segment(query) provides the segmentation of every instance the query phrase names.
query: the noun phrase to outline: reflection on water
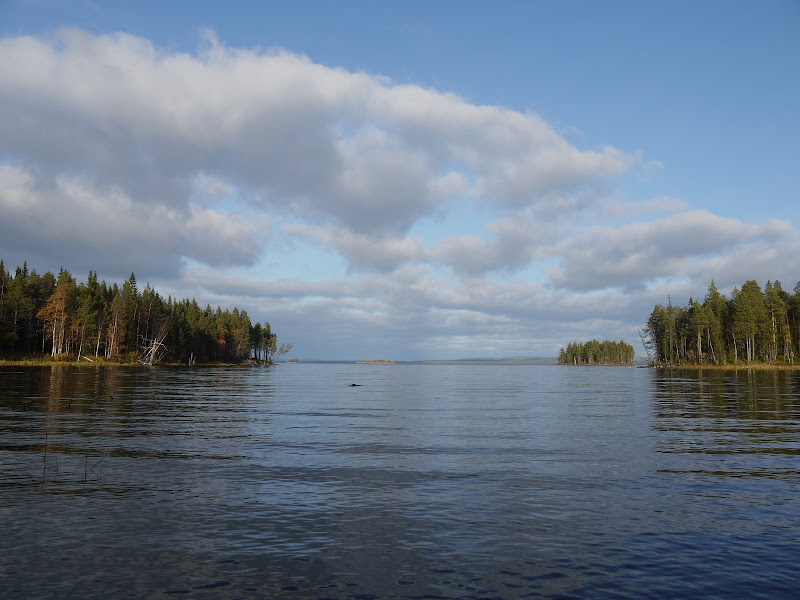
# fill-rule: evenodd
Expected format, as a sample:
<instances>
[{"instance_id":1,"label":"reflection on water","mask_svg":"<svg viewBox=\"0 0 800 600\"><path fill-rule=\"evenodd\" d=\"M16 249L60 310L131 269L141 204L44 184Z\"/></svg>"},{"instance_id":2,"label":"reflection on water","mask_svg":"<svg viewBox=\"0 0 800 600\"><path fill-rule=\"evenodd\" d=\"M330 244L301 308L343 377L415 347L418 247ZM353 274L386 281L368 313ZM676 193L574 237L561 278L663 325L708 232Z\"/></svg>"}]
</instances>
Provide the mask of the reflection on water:
<instances>
[{"instance_id":1,"label":"reflection on water","mask_svg":"<svg viewBox=\"0 0 800 600\"><path fill-rule=\"evenodd\" d=\"M777 370L724 371L720 370L683 371L676 369L662 369L654 384L657 415L663 418L699 417L720 419L789 421L796 420L800 406L800 378L795 371Z\"/></svg>"},{"instance_id":2,"label":"reflection on water","mask_svg":"<svg viewBox=\"0 0 800 600\"><path fill-rule=\"evenodd\" d=\"M0 571L1 598L478 598L671 598L793 598L799 583L794 560L800 553L797 455L800 448L800 373L780 371L699 371L523 366L297 365L267 368L149 369L0 368Z\"/></svg>"},{"instance_id":3,"label":"reflection on water","mask_svg":"<svg viewBox=\"0 0 800 600\"><path fill-rule=\"evenodd\" d=\"M689 465L681 458L678 466L664 469L722 477L762 477L783 480L800 481L795 455L800 454L800 398L797 373L789 371L711 371L696 372L666 371L656 383L654 410L658 420L655 426L662 433L659 451L681 455L696 455Z\"/></svg>"}]
</instances>

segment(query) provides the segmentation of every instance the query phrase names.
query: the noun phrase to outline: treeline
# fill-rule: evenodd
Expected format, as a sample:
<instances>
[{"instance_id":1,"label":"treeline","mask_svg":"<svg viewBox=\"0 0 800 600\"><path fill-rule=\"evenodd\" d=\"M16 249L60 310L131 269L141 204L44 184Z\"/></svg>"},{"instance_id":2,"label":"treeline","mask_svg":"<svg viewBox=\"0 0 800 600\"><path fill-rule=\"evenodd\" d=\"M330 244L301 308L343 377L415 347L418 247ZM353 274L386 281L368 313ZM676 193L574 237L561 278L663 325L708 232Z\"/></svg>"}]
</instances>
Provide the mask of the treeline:
<instances>
[{"instance_id":1,"label":"treeline","mask_svg":"<svg viewBox=\"0 0 800 600\"><path fill-rule=\"evenodd\" d=\"M246 311L205 308L201 308L195 300L163 298L148 284L140 292L134 273L121 285L98 282L96 271L90 271L86 282L77 282L70 272L62 268L57 276L49 272L40 275L25 264L17 268L12 276L0 259L0 356L18 356L48 353L53 357L87 358L152 364L160 360L179 363L240 362L253 358L267 361L291 349L291 344L277 348L277 337L271 330L269 323L252 323Z\"/></svg>"},{"instance_id":2,"label":"treeline","mask_svg":"<svg viewBox=\"0 0 800 600\"><path fill-rule=\"evenodd\" d=\"M792 295L784 290L780 281L767 282L764 291L755 280L747 280L740 288L734 286L730 300L721 294L712 279L702 303L691 298L685 307L673 306L670 299L667 306L656 305L647 322L642 339L651 364L709 363L719 364L764 362L794 364L795 347L800 339L800 282L795 286Z\"/></svg>"},{"instance_id":3,"label":"treeline","mask_svg":"<svg viewBox=\"0 0 800 600\"><path fill-rule=\"evenodd\" d=\"M618 342L606 340L601 343L594 339L585 343L575 342L568 344L565 350L563 346L559 351L559 364L564 365L633 365L635 358L635 352L633 346L622 340Z\"/></svg>"}]
</instances>

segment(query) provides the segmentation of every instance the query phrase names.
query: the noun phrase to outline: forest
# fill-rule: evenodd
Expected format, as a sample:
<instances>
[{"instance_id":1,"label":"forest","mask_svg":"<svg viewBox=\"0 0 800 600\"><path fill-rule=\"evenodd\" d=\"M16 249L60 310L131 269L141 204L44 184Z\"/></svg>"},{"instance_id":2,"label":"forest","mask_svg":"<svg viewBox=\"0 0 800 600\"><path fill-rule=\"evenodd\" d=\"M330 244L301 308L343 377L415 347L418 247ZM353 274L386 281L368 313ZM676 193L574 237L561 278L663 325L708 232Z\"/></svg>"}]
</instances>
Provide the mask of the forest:
<instances>
[{"instance_id":1,"label":"forest","mask_svg":"<svg viewBox=\"0 0 800 600\"><path fill-rule=\"evenodd\" d=\"M253 324L245 310L200 307L195 299L164 298L148 284L140 291L134 273L120 285L99 282L96 271L90 271L86 282L77 282L70 272L62 268L57 275L47 271L40 275L25 264L17 268L12 276L0 259L0 358L19 359L48 355L55 360L84 360L90 362L110 361L128 363L154 364L158 362L189 364L201 363L238 363L251 360L269 362L292 349L290 343L277 347L277 337L267 322Z\"/></svg>"},{"instance_id":2,"label":"forest","mask_svg":"<svg viewBox=\"0 0 800 600\"><path fill-rule=\"evenodd\" d=\"M635 353L633 346L623 341L618 342L606 340L601 343L594 339L585 343L573 342L568 344L566 349L562 347L559 351L558 364L565 365L634 365Z\"/></svg>"},{"instance_id":3,"label":"forest","mask_svg":"<svg viewBox=\"0 0 800 600\"><path fill-rule=\"evenodd\" d=\"M721 294L712 279L702 302L690 298L687 307L674 306L669 298L666 306L656 304L641 333L643 343L651 365L690 364L743 364L761 363L794 365L795 346L800 342L800 282L795 286L792 295L784 290L780 281L768 282L763 290L755 280L748 280L739 288L734 286L730 300Z\"/></svg>"}]
</instances>

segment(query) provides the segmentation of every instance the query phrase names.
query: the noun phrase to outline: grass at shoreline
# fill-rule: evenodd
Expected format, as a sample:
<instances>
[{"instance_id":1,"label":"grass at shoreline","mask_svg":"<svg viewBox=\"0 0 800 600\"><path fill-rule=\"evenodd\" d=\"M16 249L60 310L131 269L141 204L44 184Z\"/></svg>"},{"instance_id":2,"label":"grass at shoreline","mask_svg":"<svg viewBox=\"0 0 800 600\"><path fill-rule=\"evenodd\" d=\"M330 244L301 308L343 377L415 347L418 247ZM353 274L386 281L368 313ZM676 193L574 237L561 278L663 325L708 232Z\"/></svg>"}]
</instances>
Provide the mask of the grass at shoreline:
<instances>
[{"instance_id":1,"label":"grass at shoreline","mask_svg":"<svg viewBox=\"0 0 800 600\"><path fill-rule=\"evenodd\" d=\"M114 367L136 367L145 366L138 362L129 362L115 361L91 357L91 361L87 360L63 359L54 359L50 356L41 358L8 359L0 358L0 367L7 366L40 367L80 367L91 368ZM240 363L212 362L210 363L195 363L193 367L217 367L238 366L256 364L262 365L267 363L261 363L246 362ZM187 367L186 363L170 362L161 362L152 366L165 367Z\"/></svg>"},{"instance_id":2,"label":"grass at shoreline","mask_svg":"<svg viewBox=\"0 0 800 600\"><path fill-rule=\"evenodd\" d=\"M790 364L750 363L741 362L737 364L699 364L691 363L668 365L655 365L650 368L674 369L697 370L800 370L800 364Z\"/></svg>"},{"instance_id":3,"label":"grass at shoreline","mask_svg":"<svg viewBox=\"0 0 800 600\"><path fill-rule=\"evenodd\" d=\"M91 361L84 359L78 361L74 359L55 359L47 355L40 357L14 358L0 358L0 366L47 367L137 367L144 366L137 362L115 361L91 357ZM737 364L700 364L688 363L668 365L664 364L649 365L632 365L641 368L677 369L690 370L719 370L723 371L738 370L750 370L781 371L800 370L800 364L768 363L749 363L741 362ZM220 367L258 365L271 364L260 362L247 361L240 363L213 362L207 363L197 363L192 366L201 367ZM425 364L487 364L479 361L425 361ZM490 361L488 364L554 364L558 363L531 362L508 360ZM155 365L161 367L187 367L186 363L170 362L162 362ZM630 365L598 364L594 365L576 365L579 366L613 366L617 367ZM360 363L371 363L392 364L387 361L356 361ZM559 365L563 366L575 366L573 365Z\"/></svg>"}]
</instances>

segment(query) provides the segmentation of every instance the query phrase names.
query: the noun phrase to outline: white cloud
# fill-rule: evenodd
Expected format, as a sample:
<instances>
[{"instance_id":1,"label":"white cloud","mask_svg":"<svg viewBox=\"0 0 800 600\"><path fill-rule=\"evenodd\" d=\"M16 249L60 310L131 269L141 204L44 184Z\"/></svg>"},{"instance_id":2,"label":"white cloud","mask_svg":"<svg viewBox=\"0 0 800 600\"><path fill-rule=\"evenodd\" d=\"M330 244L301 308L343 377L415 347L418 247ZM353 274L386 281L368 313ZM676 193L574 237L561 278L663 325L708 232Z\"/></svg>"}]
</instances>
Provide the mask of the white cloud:
<instances>
[{"instance_id":1,"label":"white cloud","mask_svg":"<svg viewBox=\"0 0 800 600\"><path fill-rule=\"evenodd\" d=\"M263 246L264 224L260 219L248 219L243 215L223 213L191 204L182 209L168 206L137 203L121 190L107 186L99 186L83 177L62 175L49 179L22 167L0 165L0 235L3 248L37 257L46 252L63 263L82 264L105 272L122 273L140 269L153 274L177 274L183 256L214 266L252 263Z\"/></svg>"},{"instance_id":2,"label":"white cloud","mask_svg":"<svg viewBox=\"0 0 800 600\"><path fill-rule=\"evenodd\" d=\"M598 205L597 212L601 217L610 218L636 217L656 213L672 213L686 211L688 205L682 199L666 196L662 196L636 202L612 203Z\"/></svg>"},{"instance_id":3,"label":"white cloud","mask_svg":"<svg viewBox=\"0 0 800 600\"><path fill-rule=\"evenodd\" d=\"M452 267L456 273L468 276L478 276L497 271L513 271L526 266L537 256L546 256L552 243L556 238L559 227L553 224L539 224L524 215L516 215L489 222L484 227L487 237L476 235L463 235L442 239L429 253L430 259Z\"/></svg>"},{"instance_id":4,"label":"white cloud","mask_svg":"<svg viewBox=\"0 0 800 600\"><path fill-rule=\"evenodd\" d=\"M393 235L373 236L330 225L320 228L297 224L283 224L283 230L291 235L312 241L343 256L354 269L369 269L385 272L392 271L405 263L423 261L427 257L421 237L397 236Z\"/></svg>"},{"instance_id":5,"label":"white cloud","mask_svg":"<svg viewBox=\"0 0 800 600\"><path fill-rule=\"evenodd\" d=\"M583 334L635 340L635 331L655 302L701 293L713 277L722 288L754 277L790 280L800 267L798 233L790 223L773 220L752 224L688 208L681 200L664 196L613 205L613 179L636 168L643 173L663 165L611 147L583 149L571 145L537 115L496 106L477 106L454 94L321 65L291 52L227 48L209 31L196 55L156 48L147 40L126 34L92 35L80 30L60 30L48 38L18 37L0 39L0 254L8 260L11 251L35 264L38 256L84 270L152 278L162 293L245 307L254 319L277 322L282 339L317 350L318 358L381 356L401 359L452 353L463 356L548 353ZM230 267L258 267L274 222L284 223L275 233L290 240L271 261L291 265L298 258L285 249L297 238L344 257L351 270L314 283L282 277L266 281L234 275ZM545 283L514 278L535 261L557 262ZM450 225L428 240L421 235L433 216Z\"/></svg>"},{"instance_id":6,"label":"white cloud","mask_svg":"<svg viewBox=\"0 0 800 600\"><path fill-rule=\"evenodd\" d=\"M693 265L687 271L693 279L708 282L713 278L721 289L730 289L734 286L741 286L747 279L757 279L762 286L768 281L782 280L785 289L791 291L800 278L800 236L795 232L793 236L779 238L773 241L761 240L745 243L720 256L716 256Z\"/></svg>"},{"instance_id":7,"label":"white cloud","mask_svg":"<svg viewBox=\"0 0 800 600\"><path fill-rule=\"evenodd\" d=\"M640 310L632 311L630 307L641 299L612 290L589 296L576 295L537 284L514 281L500 283L479 279L453 284L436 277L424 265L399 268L389 274L368 273L357 279L333 279L323 282L307 282L286 280L259 281L224 275L207 268L189 268L173 289L158 285L179 296L200 288L212 304L247 306L251 317L281 323L279 335L299 348L319 348L317 357L357 358L372 355L400 359L443 356L528 355L550 350L590 331L591 335L615 337L620 327L632 333L641 323L629 319Z\"/></svg>"},{"instance_id":8,"label":"white cloud","mask_svg":"<svg viewBox=\"0 0 800 600\"><path fill-rule=\"evenodd\" d=\"M551 281L558 286L577 291L598 290L612 287L641 288L648 282L666 276L676 277L698 270L697 265L705 260L713 259L724 252L730 252L746 244L773 243L797 239L797 232L788 222L772 219L758 225L747 224L735 219L723 218L703 210L696 210L653 221L627 225L616 229L609 227L593 228L557 245L556 254L564 258L562 264L550 272Z\"/></svg>"},{"instance_id":9,"label":"white cloud","mask_svg":"<svg viewBox=\"0 0 800 600\"><path fill-rule=\"evenodd\" d=\"M473 105L454 95L410 85L395 85L385 79L323 66L295 54L226 48L209 34L203 53L192 55L157 49L144 39L125 34L97 35L70 29L57 31L50 39L19 37L0 40L0 152L25 162L36 163L48 171L79 171L116 185L137 201L185 206L200 172L207 178L258 191L265 206L290 208L306 218L334 218L338 225L362 233L389 232L398 236L457 193L513 208L534 205L554 190L566 190L626 171L632 158L613 148L585 151L570 145L537 116L497 107Z\"/></svg>"},{"instance_id":10,"label":"white cloud","mask_svg":"<svg viewBox=\"0 0 800 600\"><path fill-rule=\"evenodd\" d=\"M236 188L231 184L219 178L203 173L198 173L194 178L192 183L193 189L193 198L201 202L206 202L213 203L222 199L236 195Z\"/></svg>"},{"instance_id":11,"label":"white cloud","mask_svg":"<svg viewBox=\"0 0 800 600\"><path fill-rule=\"evenodd\" d=\"M486 238L482 235L458 235L445 238L434 244L426 244L421 236L371 235L353 232L347 229L331 225L316 227L300 224L284 224L282 228L289 235L313 242L326 249L337 253L347 260L352 270L373 270L386 273L411 263L437 263L451 268L459 275L472 277L498 271L512 271L524 267L537 256L547 255L559 229L553 225L540 225L521 214L491 221L484 226Z\"/></svg>"},{"instance_id":12,"label":"white cloud","mask_svg":"<svg viewBox=\"0 0 800 600\"><path fill-rule=\"evenodd\" d=\"M657 160L648 160L643 166L644 170L647 171L657 169L662 169L664 166L662 162Z\"/></svg>"}]
</instances>

